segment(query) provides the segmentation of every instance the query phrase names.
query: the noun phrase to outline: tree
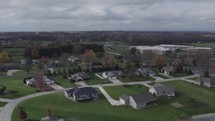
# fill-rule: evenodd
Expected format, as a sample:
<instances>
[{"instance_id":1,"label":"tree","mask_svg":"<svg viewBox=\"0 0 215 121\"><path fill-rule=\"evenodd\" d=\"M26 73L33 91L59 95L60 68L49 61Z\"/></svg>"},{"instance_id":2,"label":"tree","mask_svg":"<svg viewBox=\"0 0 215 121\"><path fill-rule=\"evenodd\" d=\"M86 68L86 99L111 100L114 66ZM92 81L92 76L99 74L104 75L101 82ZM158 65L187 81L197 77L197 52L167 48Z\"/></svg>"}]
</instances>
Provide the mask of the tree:
<instances>
[{"instance_id":1,"label":"tree","mask_svg":"<svg viewBox=\"0 0 215 121\"><path fill-rule=\"evenodd\" d=\"M96 53L91 49L89 50L87 49L84 54L84 62L86 65L90 65L96 57Z\"/></svg>"},{"instance_id":2,"label":"tree","mask_svg":"<svg viewBox=\"0 0 215 121\"><path fill-rule=\"evenodd\" d=\"M150 51L145 51L144 53L136 55L138 56L142 59L140 60L143 60L144 64L145 63L148 67L154 59L154 54Z\"/></svg>"},{"instance_id":3,"label":"tree","mask_svg":"<svg viewBox=\"0 0 215 121\"><path fill-rule=\"evenodd\" d=\"M106 68L112 68L114 64L114 56L110 54L104 54L104 55L101 59L101 61L102 65Z\"/></svg>"},{"instance_id":4,"label":"tree","mask_svg":"<svg viewBox=\"0 0 215 121\"><path fill-rule=\"evenodd\" d=\"M79 45L74 45L73 50L73 54L77 56L77 55L81 54L81 46Z\"/></svg>"},{"instance_id":5,"label":"tree","mask_svg":"<svg viewBox=\"0 0 215 121\"><path fill-rule=\"evenodd\" d=\"M33 50L32 48L31 54L31 58L34 59L38 59L40 55L39 56L39 51L38 50L34 48Z\"/></svg>"},{"instance_id":6,"label":"tree","mask_svg":"<svg viewBox=\"0 0 215 121\"><path fill-rule=\"evenodd\" d=\"M7 63L9 61L9 57L7 52L6 51L2 51L0 54L0 58L2 63Z\"/></svg>"},{"instance_id":7,"label":"tree","mask_svg":"<svg viewBox=\"0 0 215 121\"><path fill-rule=\"evenodd\" d=\"M42 74L38 74L37 76L36 74L34 86L38 89L40 89L41 90L45 85L44 75Z\"/></svg>"},{"instance_id":8,"label":"tree","mask_svg":"<svg viewBox=\"0 0 215 121\"><path fill-rule=\"evenodd\" d=\"M38 64L38 69L41 70L45 68L44 64L40 62Z\"/></svg>"},{"instance_id":9,"label":"tree","mask_svg":"<svg viewBox=\"0 0 215 121\"><path fill-rule=\"evenodd\" d=\"M48 106L45 110L46 117L47 116L51 116L52 114L52 112L50 108Z\"/></svg>"},{"instance_id":10,"label":"tree","mask_svg":"<svg viewBox=\"0 0 215 121\"><path fill-rule=\"evenodd\" d=\"M19 107L19 116L20 120L21 120L25 121L27 118L27 114L24 109L23 107Z\"/></svg>"},{"instance_id":11,"label":"tree","mask_svg":"<svg viewBox=\"0 0 215 121\"><path fill-rule=\"evenodd\" d=\"M29 74L32 69L32 60L31 59L27 59L27 62L25 66L24 65L24 70Z\"/></svg>"},{"instance_id":12,"label":"tree","mask_svg":"<svg viewBox=\"0 0 215 121\"><path fill-rule=\"evenodd\" d=\"M44 56L43 55L40 59L40 63L44 63L43 64L47 63L47 58Z\"/></svg>"},{"instance_id":13,"label":"tree","mask_svg":"<svg viewBox=\"0 0 215 121\"><path fill-rule=\"evenodd\" d=\"M210 77L208 70L206 69L204 73L204 77Z\"/></svg>"},{"instance_id":14,"label":"tree","mask_svg":"<svg viewBox=\"0 0 215 121\"><path fill-rule=\"evenodd\" d=\"M158 56L160 57L157 57L155 61L156 65L157 66L159 70L163 69L161 68L165 66L165 58L162 56Z\"/></svg>"}]
</instances>

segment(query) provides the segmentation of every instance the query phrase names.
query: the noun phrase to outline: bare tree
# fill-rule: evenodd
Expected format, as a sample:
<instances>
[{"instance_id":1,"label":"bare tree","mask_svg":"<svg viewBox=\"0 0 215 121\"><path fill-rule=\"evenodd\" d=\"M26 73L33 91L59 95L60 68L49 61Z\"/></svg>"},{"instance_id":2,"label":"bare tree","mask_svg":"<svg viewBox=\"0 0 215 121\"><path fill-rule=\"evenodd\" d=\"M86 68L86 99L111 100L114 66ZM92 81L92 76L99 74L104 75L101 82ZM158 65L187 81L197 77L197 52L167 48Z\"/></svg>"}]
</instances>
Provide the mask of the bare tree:
<instances>
[{"instance_id":1,"label":"bare tree","mask_svg":"<svg viewBox=\"0 0 215 121\"><path fill-rule=\"evenodd\" d=\"M101 58L101 62L104 67L113 67L114 63L114 56L110 54L103 54L105 55Z\"/></svg>"}]
</instances>

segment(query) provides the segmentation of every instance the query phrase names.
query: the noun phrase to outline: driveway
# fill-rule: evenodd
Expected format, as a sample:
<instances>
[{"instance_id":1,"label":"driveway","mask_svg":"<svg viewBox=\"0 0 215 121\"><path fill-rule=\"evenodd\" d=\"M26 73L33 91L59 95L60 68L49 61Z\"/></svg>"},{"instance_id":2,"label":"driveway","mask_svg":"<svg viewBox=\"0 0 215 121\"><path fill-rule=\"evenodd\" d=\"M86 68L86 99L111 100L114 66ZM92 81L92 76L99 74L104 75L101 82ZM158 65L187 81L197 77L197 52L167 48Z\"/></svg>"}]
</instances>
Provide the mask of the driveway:
<instances>
[{"instance_id":1,"label":"driveway","mask_svg":"<svg viewBox=\"0 0 215 121\"><path fill-rule=\"evenodd\" d=\"M7 76L12 76L13 74L14 73L22 70L18 70L16 69L14 70L8 70L7 72Z\"/></svg>"},{"instance_id":2,"label":"driveway","mask_svg":"<svg viewBox=\"0 0 215 121\"><path fill-rule=\"evenodd\" d=\"M123 83L117 79L109 79L112 83L117 84Z\"/></svg>"},{"instance_id":3,"label":"driveway","mask_svg":"<svg viewBox=\"0 0 215 121\"><path fill-rule=\"evenodd\" d=\"M36 97L46 95L55 93L60 92L64 91L63 90L60 90L56 91L46 92L38 93L26 96L12 100L12 101L3 107L2 108L0 112L0 121L11 121L11 118L13 111L18 104L25 100Z\"/></svg>"},{"instance_id":4,"label":"driveway","mask_svg":"<svg viewBox=\"0 0 215 121\"><path fill-rule=\"evenodd\" d=\"M99 89L109 102L112 106L116 106L123 105L120 101L116 100L115 100L109 96L109 94L105 91L103 87L98 87Z\"/></svg>"}]
</instances>

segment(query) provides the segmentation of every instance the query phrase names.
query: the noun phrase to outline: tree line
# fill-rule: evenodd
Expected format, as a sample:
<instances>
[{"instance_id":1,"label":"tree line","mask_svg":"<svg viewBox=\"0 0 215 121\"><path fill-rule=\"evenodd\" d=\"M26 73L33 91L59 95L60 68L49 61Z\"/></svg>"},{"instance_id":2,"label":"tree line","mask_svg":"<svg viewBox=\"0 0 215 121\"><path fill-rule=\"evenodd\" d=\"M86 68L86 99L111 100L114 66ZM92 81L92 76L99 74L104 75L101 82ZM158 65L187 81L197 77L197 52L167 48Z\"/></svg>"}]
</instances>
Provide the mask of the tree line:
<instances>
[{"instance_id":1,"label":"tree line","mask_svg":"<svg viewBox=\"0 0 215 121\"><path fill-rule=\"evenodd\" d=\"M24 51L24 55L26 58L37 59L41 58L42 57L60 57L62 53L75 54L75 55L82 54L87 50L90 49L94 51L95 52L104 52L104 48L103 45L95 44L72 44L68 45L63 45L55 46L39 47L26 47Z\"/></svg>"}]
</instances>

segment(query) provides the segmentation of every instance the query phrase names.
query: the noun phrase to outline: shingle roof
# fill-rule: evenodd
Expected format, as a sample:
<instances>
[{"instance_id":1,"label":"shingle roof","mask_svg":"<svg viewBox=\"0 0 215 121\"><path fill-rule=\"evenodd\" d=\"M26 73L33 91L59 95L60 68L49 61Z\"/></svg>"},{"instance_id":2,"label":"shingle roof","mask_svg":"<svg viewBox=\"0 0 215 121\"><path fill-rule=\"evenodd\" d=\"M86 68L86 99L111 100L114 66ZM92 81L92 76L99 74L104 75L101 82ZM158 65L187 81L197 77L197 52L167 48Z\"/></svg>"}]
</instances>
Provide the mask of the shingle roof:
<instances>
[{"instance_id":1,"label":"shingle roof","mask_svg":"<svg viewBox=\"0 0 215 121\"><path fill-rule=\"evenodd\" d=\"M156 101L156 98L154 97L155 96L150 93L143 93L145 94L134 95L130 96L133 98L136 103L140 103L147 102Z\"/></svg>"},{"instance_id":2,"label":"shingle roof","mask_svg":"<svg viewBox=\"0 0 215 121\"><path fill-rule=\"evenodd\" d=\"M160 83L158 83L154 85L154 89L158 92L172 92L176 90L171 86L167 86Z\"/></svg>"},{"instance_id":3,"label":"shingle roof","mask_svg":"<svg viewBox=\"0 0 215 121\"><path fill-rule=\"evenodd\" d=\"M122 75L124 73L122 71L118 70L114 71L109 71L105 72L108 77L117 77Z\"/></svg>"},{"instance_id":4,"label":"shingle roof","mask_svg":"<svg viewBox=\"0 0 215 121\"><path fill-rule=\"evenodd\" d=\"M77 95L90 94L94 93L98 93L96 89L91 87L85 87L81 88L75 88L65 91L70 95L74 95L72 94Z\"/></svg>"},{"instance_id":5,"label":"shingle roof","mask_svg":"<svg viewBox=\"0 0 215 121\"><path fill-rule=\"evenodd\" d=\"M124 94L119 97L119 98L125 100L126 102L129 98L129 96L125 94Z\"/></svg>"}]
</instances>

